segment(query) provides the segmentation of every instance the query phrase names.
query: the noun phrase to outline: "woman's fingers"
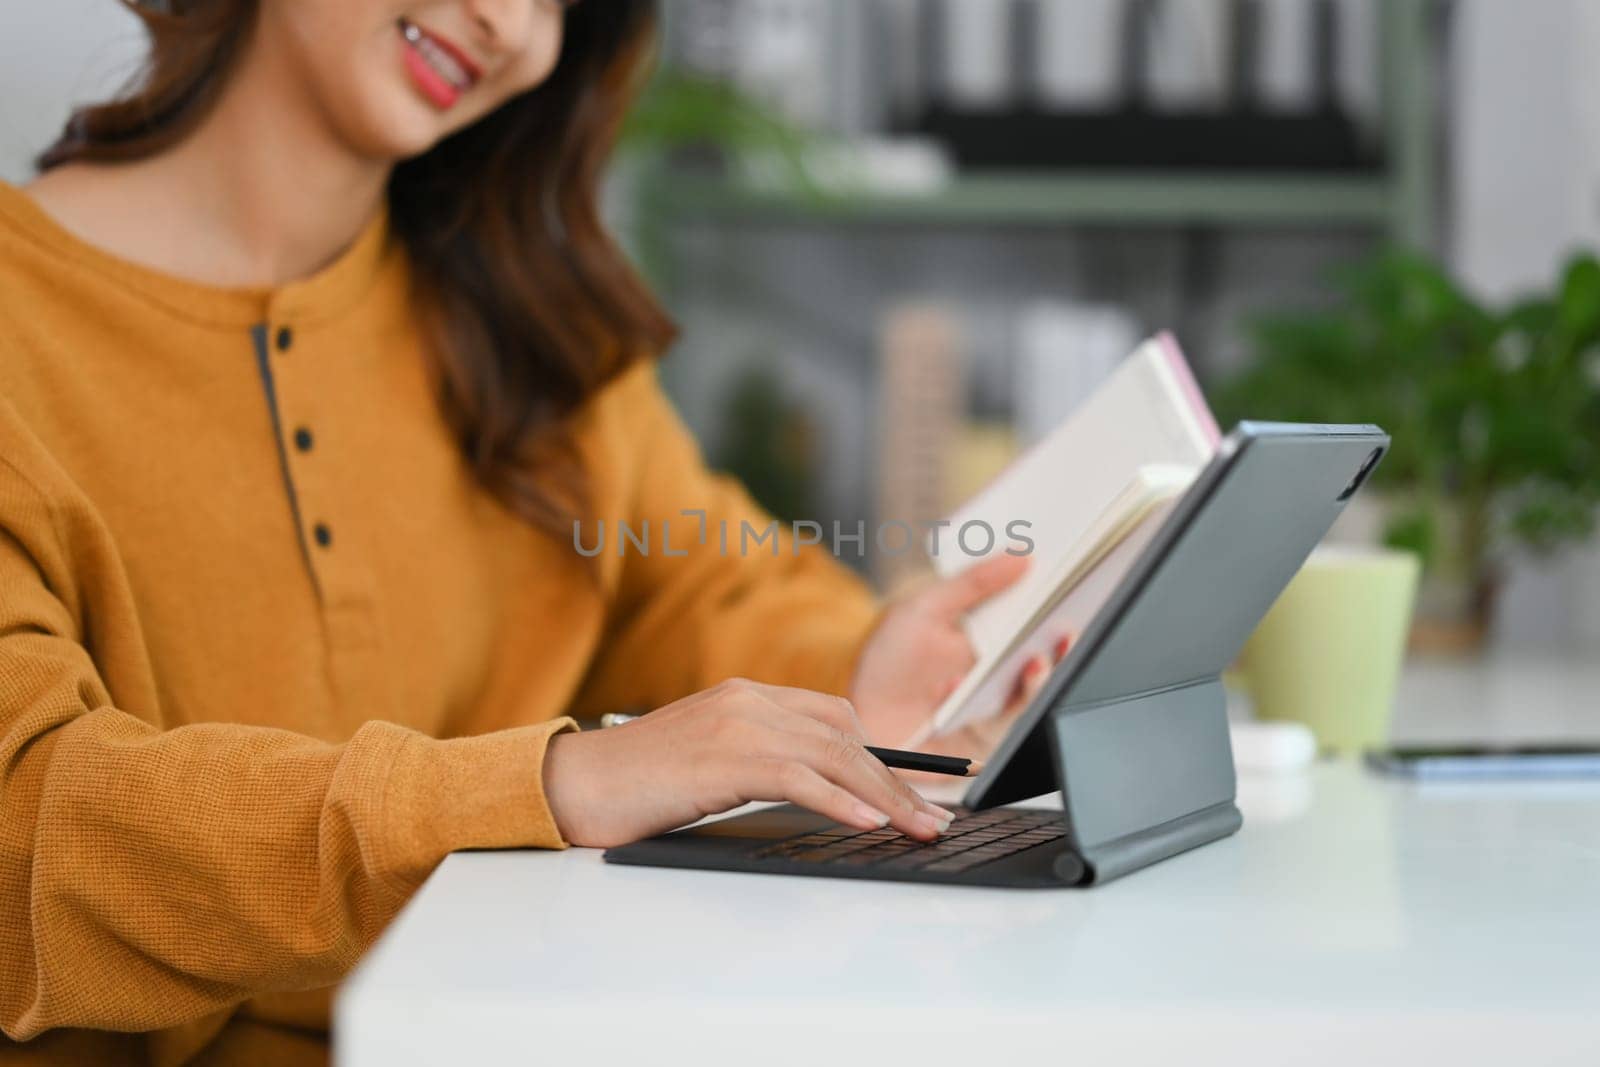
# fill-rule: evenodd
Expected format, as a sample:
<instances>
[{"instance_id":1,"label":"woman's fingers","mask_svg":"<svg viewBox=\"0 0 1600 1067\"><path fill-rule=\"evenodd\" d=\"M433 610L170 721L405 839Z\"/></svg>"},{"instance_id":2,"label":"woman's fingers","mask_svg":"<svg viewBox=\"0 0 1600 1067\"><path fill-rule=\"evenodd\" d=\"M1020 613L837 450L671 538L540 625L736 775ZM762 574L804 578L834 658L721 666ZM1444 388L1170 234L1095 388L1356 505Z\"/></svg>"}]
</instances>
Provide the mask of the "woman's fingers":
<instances>
[{"instance_id":1,"label":"woman's fingers","mask_svg":"<svg viewBox=\"0 0 1600 1067\"><path fill-rule=\"evenodd\" d=\"M965 725L958 729L929 739L917 747L928 753L962 758L983 760L987 758L1026 708L1026 704L1014 704L1002 713Z\"/></svg>"},{"instance_id":2,"label":"woman's fingers","mask_svg":"<svg viewBox=\"0 0 1600 1067\"><path fill-rule=\"evenodd\" d=\"M823 751L813 753L818 766L826 766L833 755L848 756L834 761L851 773L851 780L841 783L849 787L860 785L863 773L898 799L898 805L884 809L893 817L901 809L909 820L919 811L927 815L941 833L952 818L951 812L928 801L864 748L865 732L849 701L805 689L757 684L757 695L772 702L776 712L800 712L796 714L774 714L769 723L774 729L811 739L813 743L825 746Z\"/></svg>"},{"instance_id":3,"label":"woman's fingers","mask_svg":"<svg viewBox=\"0 0 1600 1067\"><path fill-rule=\"evenodd\" d=\"M952 620L958 619L985 601L1017 582L1028 568L1028 559L1024 556L1002 555L973 564L957 575L938 581L919 594L936 616Z\"/></svg>"},{"instance_id":4,"label":"woman's fingers","mask_svg":"<svg viewBox=\"0 0 1600 1067\"><path fill-rule=\"evenodd\" d=\"M739 729L754 730L755 755L779 765L797 762L839 786L874 810L883 813L900 832L923 839L933 838L950 824L951 813L926 801L865 750L853 712L841 719L841 709L849 710L849 704L814 692L740 682L732 689L748 725ZM841 722L833 726L827 719Z\"/></svg>"},{"instance_id":5,"label":"woman's fingers","mask_svg":"<svg viewBox=\"0 0 1600 1067\"><path fill-rule=\"evenodd\" d=\"M800 758L814 770L887 815L895 828L910 836L929 839L946 830L953 817L952 813L927 801L871 754L857 740L818 723L817 729L804 739L794 738L788 743L800 745Z\"/></svg>"},{"instance_id":6,"label":"woman's fingers","mask_svg":"<svg viewBox=\"0 0 1600 1067\"><path fill-rule=\"evenodd\" d=\"M1002 713L1002 717L1013 712L1019 712L1027 707L1043 688L1048 679L1054 662L1041 655L1030 658L1020 674L1015 690Z\"/></svg>"},{"instance_id":7,"label":"woman's fingers","mask_svg":"<svg viewBox=\"0 0 1600 1067\"><path fill-rule=\"evenodd\" d=\"M1026 703L1012 705L1006 712L967 725L947 736L950 747L969 753L981 753L981 758L987 758L1010 730L1027 707Z\"/></svg>"},{"instance_id":8,"label":"woman's fingers","mask_svg":"<svg viewBox=\"0 0 1600 1067\"><path fill-rule=\"evenodd\" d=\"M997 714L968 724L956 730L929 739L918 747L931 753L983 760L991 753L1043 688L1049 677L1051 664L1043 655L1031 657L1021 671L1012 695L1002 711Z\"/></svg>"},{"instance_id":9,"label":"woman's fingers","mask_svg":"<svg viewBox=\"0 0 1600 1067\"><path fill-rule=\"evenodd\" d=\"M835 821L864 830L881 829L892 822L888 815L803 763L779 760L767 760L751 769L755 776L747 791L754 800L785 801L799 805Z\"/></svg>"},{"instance_id":10,"label":"woman's fingers","mask_svg":"<svg viewBox=\"0 0 1600 1067\"><path fill-rule=\"evenodd\" d=\"M786 800L846 824L872 830L889 825L904 834L922 840L933 840L949 823L949 814L935 815L901 793L871 780L853 768L842 752L838 755L809 752L751 760L744 767L743 794L754 800Z\"/></svg>"},{"instance_id":11,"label":"woman's fingers","mask_svg":"<svg viewBox=\"0 0 1600 1067\"><path fill-rule=\"evenodd\" d=\"M848 699L801 688L770 685L753 682L744 682L754 695L777 707L800 713L857 738L865 738L864 728L853 705Z\"/></svg>"}]
</instances>

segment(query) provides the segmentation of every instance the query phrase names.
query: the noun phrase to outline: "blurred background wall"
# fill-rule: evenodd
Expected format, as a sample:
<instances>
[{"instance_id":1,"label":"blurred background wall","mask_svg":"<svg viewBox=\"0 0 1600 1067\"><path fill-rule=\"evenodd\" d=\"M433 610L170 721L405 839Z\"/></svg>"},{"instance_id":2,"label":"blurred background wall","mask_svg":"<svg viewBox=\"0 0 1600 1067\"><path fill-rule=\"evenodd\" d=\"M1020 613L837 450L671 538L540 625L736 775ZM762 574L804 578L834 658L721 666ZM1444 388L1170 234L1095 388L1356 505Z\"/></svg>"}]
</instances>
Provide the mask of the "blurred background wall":
<instances>
[{"instance_id":1,"label":"blurred background wall","mask_svg":"<svg viewBox=\"0 0 1600 1067\"><path fill-rule=\"evenodd\" d=\"M135 74L144 53L144 38L138 20L116 0L52 0L48 3L12 3L0 17L4 37L0 49L4 64L0 71L0 178L13 182L24 180L32 173L32 158L57 136L73 103L100 99Z\"/></svg>"},{"instance_id":2,"label":"blurred background wall","mask_svg":"<svg viewBox=\"0 0 1600 1067\"><path fill-rule=\"evenodd\" d=\"M715 460L747 478L769 507L793 517L870 521L906 495L905 478L933 479L941 501L953 504L1060 414L1145 332L1174 328L1205 381L1224 381L1259 357L1250 325L1261 312L1341 307L1332 271L1396 247L1427 257L1486 306L1552 290L1565 260L1600 241L1600 7L1584 0L675 0L665 0L664 80L650 93L614 193L618 222L686 329L665 367L669 386ZM0 178L21 182L73 103L100 96L134 71L143 44L136 22L113 0L12 4L0 18ZM1600 553L1591 537L1542 555L1506 539L1489 641L1495 646L1600 651ZM928 471L883 470L897 436L920 433L950 444ZM896 359L954 386L887 396Z\"/></svg>"}]
</instances>

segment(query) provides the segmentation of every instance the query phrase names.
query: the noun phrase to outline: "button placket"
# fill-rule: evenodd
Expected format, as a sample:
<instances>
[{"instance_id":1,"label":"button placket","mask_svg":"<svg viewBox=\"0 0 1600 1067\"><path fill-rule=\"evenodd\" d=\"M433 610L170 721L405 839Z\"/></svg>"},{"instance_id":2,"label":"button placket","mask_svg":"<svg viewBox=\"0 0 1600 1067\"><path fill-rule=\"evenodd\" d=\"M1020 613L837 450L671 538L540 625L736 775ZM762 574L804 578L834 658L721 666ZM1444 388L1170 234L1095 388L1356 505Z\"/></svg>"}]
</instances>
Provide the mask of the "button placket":
<instances>
[{"instance_id":1,"label":"button placket","mask_svg":"<svg viewBox=\"0 0 1600 1067\"><path fill-rule=\"evenodd\" d=\"M298 499L305 538L318 549L327 550L333 546L333 530L325 514L319 514L325 492L324 480L315 464L316 435L307 416L302 390L296 387L296 379L303 381L307 367L305 361L283 359L278 366L281 431L287 439L282 447L294 457L289 466L294 491ZM281 357L292 354L300 343L296 327L288 321L279 321L270 331L276 353Z\"/></svg>"}]
</instances>

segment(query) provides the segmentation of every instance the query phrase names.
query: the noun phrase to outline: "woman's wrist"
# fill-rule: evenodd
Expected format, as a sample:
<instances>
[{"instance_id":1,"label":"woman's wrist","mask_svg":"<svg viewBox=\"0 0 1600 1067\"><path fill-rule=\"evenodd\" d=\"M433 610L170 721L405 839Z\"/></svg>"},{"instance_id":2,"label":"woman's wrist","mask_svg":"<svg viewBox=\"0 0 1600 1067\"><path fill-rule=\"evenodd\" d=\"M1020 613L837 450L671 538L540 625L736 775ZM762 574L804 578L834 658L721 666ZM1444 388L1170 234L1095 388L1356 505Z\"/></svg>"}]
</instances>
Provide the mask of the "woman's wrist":
<instances>
[{"instance_id":1,"label":"woman's wrist","mask_svg":"<svg viewBox=\"0 0 1600 1067\"><path fill-rule=\"evenodd\" d=\"M568 844L582 846L594 840L584 818L585 813L593 810L591 803L581 795L586 783L592 781L592 771L583 769L587 748L585 736L581 732L561 734L551 738L545 747L542 780L546 803L560 835Z\"/></svg>"}]
</instances>

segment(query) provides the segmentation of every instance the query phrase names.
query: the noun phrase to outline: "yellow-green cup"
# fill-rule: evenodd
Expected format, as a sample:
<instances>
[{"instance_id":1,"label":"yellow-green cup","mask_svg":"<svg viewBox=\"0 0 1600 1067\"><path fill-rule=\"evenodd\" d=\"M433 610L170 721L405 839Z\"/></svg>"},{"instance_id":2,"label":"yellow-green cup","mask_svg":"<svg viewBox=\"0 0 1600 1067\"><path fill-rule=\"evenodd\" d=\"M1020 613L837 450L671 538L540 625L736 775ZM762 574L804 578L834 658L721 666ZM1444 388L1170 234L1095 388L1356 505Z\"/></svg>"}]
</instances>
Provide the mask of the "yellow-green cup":
<instances>
[{"instance_id":1,"label":"yellow-green cup","mask_svg":"<svg viewBox=\"0 0 1600 1067\"><path fill-rule=\"evenodd\" d=\"M1419 559L1412 553L1376 548L1329 546L1318 549L1293 579L1247 643L1240 660L1257 719L1300 722L1310 727L1322 748L1346 754L1383 745L1387 739L1396 686L1404 656L1420 570Z\"/></svg>"}]
</instances>

